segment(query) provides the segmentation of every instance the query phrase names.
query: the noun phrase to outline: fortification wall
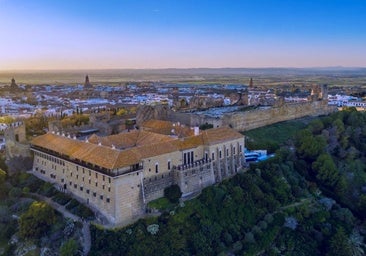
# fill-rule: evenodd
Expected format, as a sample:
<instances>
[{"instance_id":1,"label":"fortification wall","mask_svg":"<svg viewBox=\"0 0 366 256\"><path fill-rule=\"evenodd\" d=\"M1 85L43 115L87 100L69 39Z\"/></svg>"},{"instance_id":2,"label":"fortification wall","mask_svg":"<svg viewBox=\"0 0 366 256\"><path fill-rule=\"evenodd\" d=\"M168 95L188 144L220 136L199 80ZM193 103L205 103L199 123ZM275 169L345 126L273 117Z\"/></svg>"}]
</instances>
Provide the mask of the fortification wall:
<instances>
[{"instance_id":1,"label":"fortification wall","mask_svg":"<svg viewBox=\"0 0 366 256\"><path fill-rule=\"evenodd\" d=\"M150 178L144 180L144 194L146 202L146 203L164 196L164 190L165 188L170 186L174 183L173 179L173 175L164 175L166 176L159 175L155 175Z\"/></svg>"},{"instance_id":2,"label":"fortification wall","mask_svg":"<svg viewBox=\"0 0 366 256\"><path fill-rule=\"evenodd\" d=\"M190 164L177 170L176 171L176 182L179 186L184 196L193 193L201 191L202 189L211 185L215 183L211 162L201 160L201 162L195 162L194 164Z\"/></svg>"},{"instance_id":3,"label":"fortification wall","mask_svg":"<svg viewBox=\"0 0 366 256\"><path fill-rule=\"evenodd\" d=\"M26 139L25 125L21 123L11 124L5 131L6 155L6 164L8 165L10 173L21 171L25 171L31 169L32 163L33 158L30 150L30 146Z\"/></svg>"},{"instance_id":4,"label":"fortification wall","mask_svg":"<svg viewBox=\"0 0 366 256\"><path fill-rule=\"evenodd\" d=\"M286 104L280 107L276 108L260 109L256 109L243 112L239 112L229 115L225 115L221 123L224 125L230 126L237 130L244 131L280 122L299 118L307 116L313 116L326 115L336 111L336 108L328 106L325 101L315 101L313 102L304 103L298 104Z\"/></svg>"},{"instance_id":5,"label":"fortification wall","mask_svg":"<svg viewBox=\"0 0 366 256\"><path fill-rule=\"evenodd\" d=\"M136 124L139 126L146 121L151 119L168 120L168 114L169 106L166 104L159 104L155 105L138 105L137 109L136 118Z\"/></svg>"},{"instance_id":6,"label":"fortification wall","mask_svg":"<svg viewBox=\"0 0 366 256\"><path fill-rule=\"evenodd\" d=\"M313 116L326 115L338 110L335 107L327 105L327 101L317 101L302 103L285 104L278 107L259 108L251 110L226 114L222 118L199 115L192 113L171 113L170 117L172 121L179 121L187 125L201 125L206 123L211 124L215 127L228 126L240 131L244 131L284 121L300 118L307 116Z\"/></svg>"}]
</instances>

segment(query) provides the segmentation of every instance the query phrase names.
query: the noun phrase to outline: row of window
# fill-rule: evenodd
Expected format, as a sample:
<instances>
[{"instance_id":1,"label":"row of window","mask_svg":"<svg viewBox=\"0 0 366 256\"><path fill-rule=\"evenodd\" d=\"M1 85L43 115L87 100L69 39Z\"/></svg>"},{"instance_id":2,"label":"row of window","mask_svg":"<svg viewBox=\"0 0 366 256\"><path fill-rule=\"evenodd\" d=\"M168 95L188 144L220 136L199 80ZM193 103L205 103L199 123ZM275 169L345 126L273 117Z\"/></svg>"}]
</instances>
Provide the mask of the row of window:
<instances>
[{"instance_id":1,"label":"row of window","mask_svg":"<svg viewBox=\"0 0 366 256\"><path fill-rule=\"evenodd\" d=\"M106 190L107 189L109 193L111 191L111 187L109 185L107 188L105 184L102 184L101 186L103 190ZM98 182L93 183L95 184L95 187L98 187ZM69 185L72 186L73 183L71 182L73 181L69 181ZM74 184L74 187L77 188L77 184ZM89 183L91 186L91 181L89 178ZM62 179L61 182L64 182L64 179Z\"/></svg>"},{"instance_id":2,"label":"row of window","mask_svg":"<svg viewBox=\"0 0 366 256\"><path fill-rule=\"evenodd\" d=\"M155 181L159 179L159 175L155 175L154 177L150 177L149 180L150 183L152 180L156 180ZM168 175L164 175L164 174L161 175L161 179L165 179L163 178L170 177L171 176L171 172L168 172ZM144 181L145 180L148 178L144 177Z\"/></svg>"},{"instance_id":3,"label":"row of window","mask_svg":"<svg viewBox=\"0 0 366 256\"><path fill-rule=\"evenodd\" d=\"M56 179L58 177L55 174L51 173L50 176L52 179ZM106 190L106 186L105 184L101 184L103 185L101 186L103 190ZM45 174L46 174L46 171L42 169L41 168L40 173ZM111 190L110 184L107 188L108 192L112 191ZM95 187L98 187L98 183L99 182L95 181ZM61 182L62 183L64 183L64 179L62 177ZM70 180L69 185L72 186L72 182ZM89 177L89 184L91 184L91 181ZM38 167L34 170L39 171ZM77 186L77 184L74 184L75 189ZM84 182L84 178L83 176L83 180ZM82 188L82 186L79 187Z\"/></svg>"},{"instance_id":4,"label":"row of window","mask_svg":"<svg viewBox=\"0 0 366 256\"><path fill-rule=\"evenodd\" d=\"M60 165L65 166L65 161L60 159L56 157L51 156L47 154L41 153L36 151L35 154L37 156L45 159L52 162Z\"/></svg>"},{"instance_id":5,"label":"row of window","mask_svg":"<svg viewBox=\"0 0 366 256\"><path fill-rule=\"evenodd\" d=\"M87 195L88 194L89 196L90 192L90 189L86 189L85 191ZM110 199L111 198L107 197L105 198L107 203L110 203ZM82 191L84 191L84 187L83 186L79 186L79 190ZM104 199L104 195L99 195L100 200L103 200ZM97 193L95 192L92 193L93 197L97 197ZM78 185L76 184L73 185L74 189L77 189L78 187ZM71 187L72 183L72 182L69 183ZM110 192L110 187L109 190Z\"/></svg>"},{"instance_id":6,"label":"row of window","mask_svg":"<svg viewBox=\"0 0 366 256\"><path fill-rule=\"evenodd\" d=\"M159 173L159 165L157 162L155 165L155 173ZM170 159L167 163L168 170L171 170L171 162ZM151 168L149 168L149 172L151 172ZM138 176L138 173L137 174Z\"/></svg>"},{"instance_id":7,"label":"row of window","mask_svg":"<svg viewBox=\"0 0 366 256\"><path fill-rule=\"evenodd\" d=\"M103 182L106 180L106 176L102 174L101 173ZM91 178L91 170L89 170L89 181ZM98 179L98 174L99 173L95 172L95 178ZM111 179L112 178L108 177L108 183L111 183ZM78 181L79 177L79 174L76 174L76 178ZM70 172L70 177L73 177L73 172ZM82 168L83 170L83 174L86 174L85 173L85 172L84 168ZM84 181L84 175L82 176L82 180ZM75 166L77 167L77 171L78 171L78 167L80 166Z\"/></svg>"},{"instance_id":8,"label":"row of window","mask_svg":"<svg viewBox=\"0 0 366 256\"><path fill-rule=\"evenodd\" d=\"M53 163L57 163L55 164L52 164L51 169L56 170L57 170L57 165L55 165L58 164L64 166L65 166L65 161L55 157L45 154L39 152L35 152L36 155L47 160L53 162ZM45 166L46 166L47 162L42 160L41 164ZM102 174L102 180L104 181L106 180L106 176ZM82 167L82 173L85 174L85 169L86 168ZM76 166L76 170L78 173L79 169L79 167L77 164ZM98 178L98 172L95 172L95 177ZM112 178L108 177L108 182L111 183L111 179ZM88 170L89 174L90 177L91 175L91 170ZM72 171L70 174L71 178L73 175ZM39 163L39 158L37 158L37 163ZM65 173L65 171L63 168L63 173ZM78 174L76 177L77 177L78 180ZM83 180L84 182L84 179Z\"/></svg>"}]
</instances>

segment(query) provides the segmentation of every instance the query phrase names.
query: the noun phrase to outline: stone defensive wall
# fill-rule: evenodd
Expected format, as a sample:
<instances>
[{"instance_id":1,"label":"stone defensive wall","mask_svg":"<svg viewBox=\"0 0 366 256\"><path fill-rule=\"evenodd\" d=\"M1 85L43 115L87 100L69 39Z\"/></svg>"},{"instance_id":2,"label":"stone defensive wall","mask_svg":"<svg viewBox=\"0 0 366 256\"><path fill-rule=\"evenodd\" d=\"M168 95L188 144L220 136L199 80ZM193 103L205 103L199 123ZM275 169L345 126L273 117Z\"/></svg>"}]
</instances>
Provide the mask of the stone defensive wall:
<instances>
[{"instance_id":1,"label":"stone defensive wall","mask_svg":"<svg viewBox=\"0 0 366 256\"><path fill-rule=\"evenodd\" d=\"M170 117L172 121L179 121L188 125L194 126L198 126L206 123L213 124L214 127L229 126L239 131L245 131L272 124L284 121L310 116L315 116L326 115L331 113L337 111L337 108L333 106L328 106L327 101L318 100L320 101L314 101L303 103L288 103L278 107L262 107L254 109L225 114L221 117L214 117L192 113L171 113Z\"/></svg>"}]
</instances>

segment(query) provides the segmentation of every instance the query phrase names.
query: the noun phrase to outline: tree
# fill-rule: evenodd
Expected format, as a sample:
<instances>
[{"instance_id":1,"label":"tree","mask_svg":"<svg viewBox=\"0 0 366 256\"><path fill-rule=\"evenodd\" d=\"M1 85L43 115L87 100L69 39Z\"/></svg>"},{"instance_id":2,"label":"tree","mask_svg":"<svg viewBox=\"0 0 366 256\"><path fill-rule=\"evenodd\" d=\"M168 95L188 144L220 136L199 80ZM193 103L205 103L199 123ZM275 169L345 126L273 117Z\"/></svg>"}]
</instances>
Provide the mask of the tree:
<instances>
[{"instance_id":1,"label":"tree","mask_svg":"<svg viewBox=\"0 0 366 256\"><path fill-rule=\"evenodd\" d=\"M181 198L182 193L179 186L177 185L173 185L164 189L164 195L170 202L174 203L178 203L180 196Z\"/></svg>"},{"instance_id":2,"label":"tree","mask_svg":"<svg viewBox=\"0 0 366 256\"><path fill-rule=\"evenodd\" d=\"M316 173L316 178L324 185L330 187L334 187L340 179L340 175L334 162L332 158L329 154L321 154L317 159L312 165L313 168Z\"/></svg>"},{"instance_id":3,"label":"tree","mask_svg":"<svg viewBox=\"0 0 366 256\"><path fill-rule=\"evenodd\" d=\"M346 235L344 230L340 227L333 236L330 241L330 245L329 246L327 255L330 256L348 256L352 255L352 251L349 242L347 235Z\"/></svg>"},{"instance_id":4,"label":"tree","mask_svg":"<svg viewBox=\"0 0 366 256\"><path fill-rule=\"evenodd\" d=\"M77 242L73 239L68 239L60 248L60 256L73 256L77 255L78 251L78 246Z\"/></svg>"},{"instance_id":5,"label":"tree","mask_svg":"<svg viewBox=\"0 0 366 256\"><path fill-rule=\"evenodd\" d=\"M297 146L297 151L300 156L305 159L311 160L315 160L319 154L323 152L326 145L326 142L323 136L319 135L317 136L313 136L312 132L310 130L306 129L307 130L303 130L297 134L297 138L296 142Z\"/></svg>"},{"instance_id":6,"label":"tree","mask_svg":"<svg viewBox=\"0 0 366 256\"><path fill-rule=\"evenodd\" d=\"M363 216L364 219L366 216L366 195L362 194L359 199L358 204L359 213Z\"/></svg>"},{"instance_id":7,"label":"tree","mask_svg":"<svg viewBox=\"0 0 366 256\"><path fill-rule=\"evenodd\" d=\"M56 219L54 210L45 202L36 202L38 201L32 203L27 211L20 216L20 233L21 237L26 238L38 238L47 231L52 224L54 224Z\"/></svg>"},{"instance_id":8,"label":"tree","mask_svg":"<svg viewBox=\"0 0 366 256\"><path fill-rule=\"evenodd\" d=\"M324 125L322 121L320 119L316 119L314 120L310 123L310 127L312 131L313 134L320 134L323 129L324 129Z\"/></svg>"},{"instance_id":9,"label":"tree","mask_svg":"<svg viewBox=\"0 0 366 256\"><path fill-rule=\"evenodd\" d=\"M0 170L0 198L5 197L7 193L7 190L5 185L6 177L6 172L1 169Z\"/></svg>"},{"instance_id":10,"label":"tree","mask_svg":"<svg viewBox=\"0 0 366 256\"><path fill-rule=\"evenodd\" d=\"M1 187L5 182L6 178L6 172L4 170L0 169L0 183Z\"/></svg>"},{"instance_id":11,"label":"tree","mask_svg":"<svg viewBox=\"0 0 366 256\"><path fill-rule=\"evenodd\" d=\"M206 121L206 123L199 126L200 131L201 130L205 130L213 128L213 125L212 124L208 124Z\"/></svg>"}]
</instances>

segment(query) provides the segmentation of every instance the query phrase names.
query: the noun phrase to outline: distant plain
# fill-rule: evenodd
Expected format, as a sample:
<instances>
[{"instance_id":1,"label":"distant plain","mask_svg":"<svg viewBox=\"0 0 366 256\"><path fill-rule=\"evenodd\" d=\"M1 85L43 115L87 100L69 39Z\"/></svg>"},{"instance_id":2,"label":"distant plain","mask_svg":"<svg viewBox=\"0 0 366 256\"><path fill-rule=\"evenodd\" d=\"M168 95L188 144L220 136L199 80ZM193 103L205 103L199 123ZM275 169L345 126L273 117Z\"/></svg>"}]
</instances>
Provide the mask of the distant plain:
<instances>
[{"instance_id":1,"label":"distant plain","mask_svg":"<svg viewBox=\"0 0 366 256\"><path fill-rule=\"evenodd\" d=\"M142 82L146 81L172 83L209 84L213 83L226 84L248 84L251 77L254 79L254 85L299 85L312 83L323 84L327 84L331 86L344 86L348 85L357 86L366 86L366 68L353 68L332 67L328 68L222 68L214 69L208 68L186 69L121 69L99 70L52 70L4 71L0 71L0 84L9 84L13 76L18 84L26 84L33 85L38 84L75 85L84 83L85 75L89 75L91 83L95 85L100 84L118 85L127 82Z\"/></svg>"}]
</instances>

